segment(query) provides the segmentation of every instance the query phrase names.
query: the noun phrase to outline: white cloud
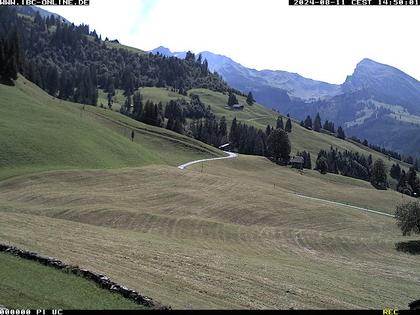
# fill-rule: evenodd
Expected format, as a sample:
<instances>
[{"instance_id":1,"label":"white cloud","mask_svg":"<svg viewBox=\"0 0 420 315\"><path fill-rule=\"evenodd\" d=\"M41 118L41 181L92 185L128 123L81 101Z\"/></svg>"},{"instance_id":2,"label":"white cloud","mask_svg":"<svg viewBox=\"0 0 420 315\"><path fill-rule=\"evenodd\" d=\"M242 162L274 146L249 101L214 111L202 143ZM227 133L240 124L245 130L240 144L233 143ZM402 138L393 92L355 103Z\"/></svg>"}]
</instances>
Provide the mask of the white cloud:
<instances>
[{"instance_id":1,"label":"white cloud","mask_svg":"<svg viewBox=\"0 0 420 315\"><path fill-rule=\"evenodd\" d=\"M357 62L366 57L395 66L419 79L420 75L420 51L416 31L420 28L419 7L290 7L285 0L157 0L147 14L142 13L146 7L150 7L150 0L119 1L119 6L110 0L92 0L89 8L70 8L54 7L54 11L77 23L86 22L105 36L112 38L118 38L121 42L147 50L163 45L175 50L192 50L196 52L207 50L226 55L248 67L278 69L296 72L311 78L336 83L343 82L346 75L351 74Z\"/></svg>"}]
</instances>

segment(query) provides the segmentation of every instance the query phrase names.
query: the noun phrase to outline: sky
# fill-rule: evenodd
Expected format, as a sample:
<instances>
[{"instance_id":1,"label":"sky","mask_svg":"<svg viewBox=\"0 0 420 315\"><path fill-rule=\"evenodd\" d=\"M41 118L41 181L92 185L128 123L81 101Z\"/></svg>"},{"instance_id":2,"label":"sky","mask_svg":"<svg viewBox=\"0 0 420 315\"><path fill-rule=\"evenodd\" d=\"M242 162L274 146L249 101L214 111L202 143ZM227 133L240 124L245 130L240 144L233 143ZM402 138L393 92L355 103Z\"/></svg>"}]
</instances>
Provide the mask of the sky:
<instances>
[{"instance_id":1,"label":"sky","mask_svg":"<svg viewBox=\"0 0 420 315\"><path fill-rule=\"evenodd\" d=\"M391 65L420 80L420 42L416 31L420 29L420 6L392 7L363 6L305 7L289 6L287 0L90 0L90 6L41 6L45 9L59 14L75 24L86 23L104 38L117 39L123 44L146 50L150 50L162 45L174 51L185 51L190 50L194 52L209 51L227 56L247 67L259 70L265 69L290 71L317 80L339 84L343 83L347 75L351 75L358 62L365 58Z\"/></svg>"}]
</instances>

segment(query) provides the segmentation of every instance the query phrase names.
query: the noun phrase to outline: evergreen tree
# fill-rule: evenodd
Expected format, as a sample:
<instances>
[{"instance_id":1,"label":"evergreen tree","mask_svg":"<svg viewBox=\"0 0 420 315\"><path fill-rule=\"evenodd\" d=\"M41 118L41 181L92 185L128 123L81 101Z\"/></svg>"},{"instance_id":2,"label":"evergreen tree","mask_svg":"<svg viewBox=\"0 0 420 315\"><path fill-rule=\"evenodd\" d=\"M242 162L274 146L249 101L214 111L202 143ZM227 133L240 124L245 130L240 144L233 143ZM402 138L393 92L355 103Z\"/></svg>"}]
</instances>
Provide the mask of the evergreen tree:
<instances>
[{"instance_id":1,"label":"evergreen tree","mask_svg":"<svg viewBox=\"0 0 420 315\"><path fill-rule=\"evenodd\" d=\"M248 105L252 106L253 105L255 101L253 97L252 92L249 92L247 96L247 97L246 101Z\"/></svg>"},{"instance_id":2,"label":"evergreen tree","mask_svg":"<svg viewBox=\"0 0 420 315\"><path fill-rule=\"evenodd\" d=\"M327 120L324 122L323 129L332 132L330 133L335 133L335 127L333 122L330 122Z\"/></svg>"},{"instance_id":3,"label":"evergreen tree","mask_svg":"<svg viewBox=\"0 0 420 315\"><path fill-rule=\"evenodd\" d=\"M51 66L48 68L47 77L47 84L46 88L49 94L53 95L54 97L56 93L57 93L59 81L59 76L58 71L56 66Z\"/></svg>"},{"instance_id":4,"label":"evergreen tree","mask_svg":"<svg viewBox=\"0 0 420 315\"><path fill-rule=\"evenodd\" d=\"M228 97L228 101L227 105L231 107L232 106L236 104L238 104L238 99L237 101L236 95L230 92Z\"/></svg>"},{"instance_id":5,"label":"evergreen tree","mask_svg":"<svg viewBox=\"0 0 420 315\"><path fill-rule=\"evenodd\" d=\"M317 114L314 121L314 126L313 124L314 131L319 132L320 132L321 128L322 128L321 119L319 113L317 113Z\"/></svg>"},{"instance_id":6,"label":"evergreen tree","mask_svg":"<svg viewBox=\"0 0 420 315\"><path fill-rule=\"evenodd\" d=\"M282 163L287 163L290 157L291 147L290 141L288 135L284 130L280 129L275 129L269 134L267 141L267 146L268 154L273 157L276 162L279 161Z\"/></svg>"},{"instance_id":7,"label":"evergreen tree","mask_svg":"<svg viewBox=\"0 0 420 315\"><path fill-rule=\"evenodd\" d=\"M229 135L229 140L232 145L234 145L238 143L239 141L239 133L237 121L236 116L232 121L232 122Z\"/></svg>"},{"instance_id":8,"label":"evergreen tree","mask_svg":"<svg viewBox=\"0 0 420 315\"><path fill-rule=\"evenodd\" d=\"M111 93L109 93L107 94L108 106L109 110L112 110L113 98Z\"/></svg>"},{"instance_id":9,"label":"evergreen tree","mask_svg":"<svg viewBox=\"0 0 420 315\"><path fill-rule=\"evenodd\" d=\"M308 151L305 161L304 168L308 169L312 169L311 157L309 152Z\"/></svg>"},{"instance_id":10,"label":"evergreen tree","mask_svg":"<svg viewBox=\"0 0 420 315\"><path fill-rule=\"evenodd\" d=\"M289 133L292 132L292 125L290 117L289 117L286 122L285 129L285 131Z\"/></svg>"},{"instance_id":11,"label":"evergreen tree","mask_svg":"<svg viewBox=\"0 0 420 315\"><path fill-rule=\"evenodd\" d=\"M270 125L267 125L266 128L265 133L267 137L270 135L271 131L272 130Z\"/></svg>"},{"instance_id":12,"label":"evergreen tree","mask_svg":"<svg viewBox=\"0 0 420 315\"><path fill-rule=\"evenodd\" d=\"M403 169L397 186L397 191L410 196L414 193L408 183L407 176L407 175Z\"/></svg>"},{"instance_id":13,"label":"evergreen tree","mask_svg":"<svg viewBox=\"0 0 420 315\"><path fill-rule=\"evenodd\" d=\"M224 145L225 144L227 140L227 124L225 116L222 116L220 120L219 127L219 134L221 137L221 143L222 141Z\"/></svg>"},{"instance_id":14,"label":"evergreen tree","mask_svg":"<svg viewBox=\"0 0 420 315\"><path fill-rule=\"evenodd\" d=\"M186 54L185 60L190 62L194 62L195 63L196 61L195 54L190 51L189 50Z\"/></svg>"},{"instance_id":15,"label":"evergreen tree","mask_svg":"<svg viewBox=\"0 0 420 315\"><path fill-rule=\"evenodd\" d=\"M386 168L384 163L382 159L379 159L375 161L375 162L372 169L372 173L371 182L374 187L378 189L385 190L386 190L388 186Z\"/></svg>"},{"instance_id":16,"label":"evergreen tree","mask_svg":"<svg viewBox=\"0 0 420 315\"><path fill-rule=\"evenodd\" d=\"M282 117L280 116L278 116L276 125L276 129L283 129L284 131L284 126Z\"/></svg>"},{"instance_id":17,"label":"evergreen tree","mask_svg":"<svg viewBox=\"0 0 420 315\"><path fill-rule=\"evenodd\" d=\"M390 176L395 179L398 180L400 179L401 175L401 168L399 164L393 164L390 170Z\"/></svg>"},{"instance_id":18,"label":"evergreen tree","mask_svg":"<svg viewBox=\"0 0 420 315\"><path fill-rule=\"evenodd\" d=\"M73 97L74 89L74 82L73 84L70 74L66 71L61 72L59 88L60 89L59 94L59 98L62 99L68 99ZM35 74L33 74L33 82L35 78Z\"/></svg>"},{"instance_id":19,"label":"evergreen tree","mask_svg":"<svg viewBox=\"0 0 420 315\"><path fill-rule=\"evenodd\" d=\"M320 157L319 155L316 161L316 164L315 169L319 171L322 174L326 174L328 170L328 165L326 157L321 155Z\"/></svg>"},{"instance_id":20,"label":"evergreen tree","mask_svg":"<svg viewBox=\"0 0 420 315\"><path fill-rule=\"evenodd\" d=\"M301 152L297 152L297 154L295 155L303 157L304 161L303 168L310 169L312 169L312 167L310 153L308 152L305 151Z\"/></svg>"},{"instance_id":21,"label":"evergreen tree","mask_svg":"<svg viewBox=\"0 0 420 315\"><path fill-rule=\"evenodd\" d=\"M413 195L419 196L420 194L420 184L416 171L414 167L410 167L410 168L407 174L407 182L410 186L413 193Z\"/></svg>"},{"instance_id":22,"label":"evergreen tree","mask_svg":"<svg viewBox=\"0 0 420 315\"><path fill-rule=\"evenodd\" d=\"M340 125L337 130L337 137L341 139L345 139L345 135L344 131Z\"/></svg>"},{"instance_id":23,"label":"evergreen tree","mask_svg":"<svg viewBox=\"0 0 420 315\"><path fill-rule=\"evenodd\" d=\"M128 95L125 100L124 104L125 105L121 107L122 114L123 113L127 115L130 115L131 113L132 103L132 99L130 95Z\"/></svg>"},{"instance_id":24,"label":"evergreen tree","mask_svg":"<svg viewBox=\"0 0 420 315\"><path fill-rule=\"evenodd\" d=\"M141 118L142 113L143 109L143 98L140 92L138 91L136 91L133 96L133 118L140 120Z\"/></svg>"},{"instance_id":25,"label":"evergreen tree","mask_svg":"<svg viewBox=\"0 0 420 315\"><path fill-rule=\"evenodd\" d=\"M304 122L304 126L308 129L312 129L312 118L308 115L305 120Z\"/></svg>"}]
</instances>

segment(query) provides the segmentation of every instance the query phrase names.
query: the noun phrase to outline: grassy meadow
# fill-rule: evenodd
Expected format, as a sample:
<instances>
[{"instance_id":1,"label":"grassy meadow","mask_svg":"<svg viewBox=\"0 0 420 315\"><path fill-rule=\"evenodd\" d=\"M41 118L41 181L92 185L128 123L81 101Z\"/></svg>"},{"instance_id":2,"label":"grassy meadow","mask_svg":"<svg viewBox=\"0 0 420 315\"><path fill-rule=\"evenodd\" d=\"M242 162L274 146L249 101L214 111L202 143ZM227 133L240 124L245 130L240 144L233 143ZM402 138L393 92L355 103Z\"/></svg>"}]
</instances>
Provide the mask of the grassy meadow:
<instances>
[{"instance_id":1,"label":"grassy meadow","mask_svg":"<svg viewBox=\"0 0 420 315\"><path fill-rule=\"evenodd\" d=\"M220 156L223 152L185 136L137 122L114 111L56 100L23 78L19 78L16 87L0 86L0 241L62 260L90 270L106 274L115 281L176 309L217 309L222 308L249 309L310 309L408 308L408 303L418 298L420 256L396 251L395 244L417 239L402 236L393 218L317 200L304 199L298 194L366 208L392 214L396 205L411 198L392 191L377 191L367 182L330 174L323 176L315 171L304 170L303 174L289 168L278 166L261 157L241 155L236 159L205 162L181 171L175 166L192 160ZM277 114L257 104L240 112L231 112L223 107L228 96L204 90L192 90L220 116L234 117L260 128L269 123L274 124ZM306 149L315 159L320 147L328 149L330 145L367 153L365 149L330 136L309 131L294 124L291 136L293 151ZM25 307L29 305L63 305L59 297L68 292L67 284L52 288L57 293L57 300L49 300L41 290L38 296L23 298L25 291L15 290L0 293L0 302L12 307ZM14 257L0 255L0 273L10 288L25 275L19 273L19 262L9 263ZM144 89L144 95L157 100L175 97L168 89ZM34 284L45 271L28 272ZM100 308L126 307L121 304L94 304ZM88 307L68 300L72 307ZM129 139L132 129L135 133L134 143ZM98 303L109 303L103 299L98 295ZM52 270L46 276L56 277ZM96 294L93 287L88 294ZM374 159L380 156L372 151Z\"/></svg>"},{"instance_id":2,"label":"grassy meadow","mask_svg":"<svg viewBox=\"0 0 420 315\"><path fill-rule=\"evenodd\" d=\"M177 165L190 160L222 155L220 151L193 139L159 128L152 127L133 120L111 111L86 105L84 111L82 105L59 100L49 95L21 76L14 87L0 85L0 179L27 173L55 169L77 169L134 167L154 164L162 164ZM133 129L135 133L135 141L131 142L130 136Z\"/></svg>"},{"instance_id":3,"label":"grassy meadow","mask_svg":"<svg viewBox=\"0 0 420 315\"><path fill-rule=\"evenodd\" d=\"M0 253L0 276L2 289L0 291L0 300L2 304L9 307L16 306L22 309L122 309L146 309L146 307L135 303L109 291L102 289L94 283L72 274L42 265L36 262L26 260L7 253Z\"/></svg>"},{"instance_id":4,"label":"grassy meadow","mask_svg":"<svg viewBox=\"0 0 420 315\"><path fill-rule=\"evenodd\" d=\"M89 269L106 273L112 278L174 308L295 308L344 309L397 307L403 309L418 296L419 267L420 257L395 250L395 243L416 239L401 236L394 219L345 207L301 198L297 193L353 204L391 213L401 197L392 191L378 191L361 181L335 176L320 177L316 172L306 171L302 175L294 170L276 166L260 157L240 156L239 159L205 162L202 173L200 164L184 171L170 166L154 165L125 170L53 171L5 180L0 183L0 242L7 242L65 260Z\"/></svg>"}]
</instances>

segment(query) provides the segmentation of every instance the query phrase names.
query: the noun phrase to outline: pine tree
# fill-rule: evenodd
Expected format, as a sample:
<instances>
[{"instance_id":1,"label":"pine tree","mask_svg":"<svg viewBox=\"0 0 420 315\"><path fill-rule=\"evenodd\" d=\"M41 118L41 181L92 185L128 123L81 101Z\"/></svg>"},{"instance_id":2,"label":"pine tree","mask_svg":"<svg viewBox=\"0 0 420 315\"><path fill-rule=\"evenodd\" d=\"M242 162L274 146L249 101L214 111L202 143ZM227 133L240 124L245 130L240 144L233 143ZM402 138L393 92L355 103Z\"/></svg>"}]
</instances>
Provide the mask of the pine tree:
<instances>
[{"instance_id":1,"label":"pine tree","mask_svg":"<svg viewBox=\"0 0 420 315\"><path fill-rule=\"evenodd\" d=\"M237 121L236 116L232 121L232 122L229 135L229 140L231 144L235 147L237 147L239 142L238 124Z\"/></svg>"},{"instance_id":2,"label":"pine tree","mask_svg":"<svg viewBox=\"0 0 420 315\"><path fill-rule=\"evenodd\" d=\"M110 93L107 94L108 106L109 110L112 110L113 98L112 94Z\"/></svg>"},{"instance_id":3,"label":"pine tree","mask_svg":"<svg viewBox=\"0 0 420 315\"><path fill-rule=\"evenodd\" d=\"M265 133L267 137L270 135L271 131L272 130L270 125L268 125L267 124Z\"/></svg>"},{"instance_id":4,"label":"pine tree","mask_svg":"<svg viewBox=\"0 0 420 315\"><path fill-rule=\"evenodd\" d=\"M253 97L252 92L249 92L247 96L247 97L246 101L248 105L252 106L253 105L255 101Z\"/></svg>"},{"instance_id":5,"label":"pine tree","mask_svg":"<svg viewBox=\"0 0 420 315\"><path fill-rule=\"evenodd\" d=\"M412 190L413 194L419 195L420 193L420 183L418 177L417 179L417 174L415 168L411 166L407 174L407 182L410 186Z\"/></svg>"},{"instance_id":6,"label":"pine tree","mask_svg":"<svg viewBox=\"0 0 420 315\"><path fill-rule=\"evenodd\" d=\"M287 163L289 158L290 158L291 146L289 138L287 134L284 130L280 129L275 129L269 134L267 141L267 146L268 154L275 159L276 162L279 161L282 163Z\"/></svg>"},{"instance_id":7,"label":"pine tree","mask_svg":"<svg viewBox=\"0 0 420 315\"><path fill-rule=\"evenodd\" d=\"M328 167L327 158L325 156L321 155L320 157L319 155L316 161L316 164L315 169L319 171L322 174L326 174L328 171Z\"/></svg>"},{"instance_id":8,"label":"pine tree","mask_svg":"<svg viewBox=\"0 0 420 315\"><path fill-rule=\"evenodd\" d=\"M314 125L313 127L314 131L319 132L320 132L321 128L322 128L321 119L319 113L317 113L317 114L314 121Z\"/></svg>"},{"instance_id":9,"label":"pine tree","mask_svg":"<svg viewBox=\"0 0 420 315\"><path fill-rule=\"evenodd\" d=\"M47 86L46 86L48 93L54 96L55 96L56 93L58 89L59 80L59 76L58 71L56 66L51 66L48 68L47 77Z\"/></svg>"},{"instance_id":10,"label":"pine tree","mask_svg":"<svg viewBox=\"0 0 420 315\"><path fill-rule=\"evenodd\" d=\"M276 125L276 129L283 129L284 131L284 126L282 117L280 116L278 116Z\"/></svg>"},{"instance_id":11,"label":"pine tree","mask_svg":"<svg viewBox=\"0 0 420 315\"><path fill-rule=\"evenodd\" d=\"M292 125L290 117L289 117L286 122L285 129L285 131L289 133L292 132Z\"/></svg>"},{"instance_id":12,"label":"pine tree","mask_svg":"<svg viewBox=\"0 0 420 315\"><path fill-rule=\"evenodd\" d=\"M227 124L225 116L222 116L220 120L219 127L219 134L221 138L221 142L226 142L227 140Z\"/></svg>"},{"instance_id":13,"label":"pine tree","mask_svg":"<svg viewBox=\"0 0 420 315\"><path fill-rule=\"evenodd\" d=\"M337 130L337 137L341 139L345 139L345 135L344 131L340 125Z\"/></svg>"},{"instance_id":14,"label":"pine tree","mask_svg":"<svg viewBox=\"0 0 420 315\"><path fill-rule=\"evenodd\" d=\"M400 178L397 185L397 191L402 192L400 193L406 194L410 196L414 193L413 192L411 188L408 184L407 175L404 170L402 170Z\"/></svg>"},{"instance_id":15,"label":"pine tree","mask_svg":"<svg viewBox=\"0 0 420 315\"><path fill-rule=\"evenodd\" d=\"M143 108L143 104L142 100L143 100L141 93L138 91L136 91L133 96L133 116L135 119L140 120L142 114Z\"/></svg>"},{"instance_id":16,"label":"pine tree","mask_svg":"<svg viewBox=\"0 0 420 315\"><path fill-rule=\"evenodd\" d=\"M230 92L229 94L228 101L227 105L231 107L232 106L239 103L238 102L238 101L235 95L236 94L234 94Z\"/></svg>"},{"instance_id":17,"label":"pine tree","mask_svg":"<svg viewBox=\"0 0 420 315\"><path fill-rule=\"evenodd\" d=\"M399 164L393 164L390 170L390 176L395 179L398 180L400 179L401 175L401 168Z\"/></svg>"},{"instance_id":18,"label":"pine tree","mask_svg":"<svg viewBox=\"0 0 420 315\"><path fill-rule=\"evenodd\" d=\"M307 158L305 159L305 163L304 167L307 169L312 169L311 158L309 151L307 154Z\"/></svg>"},{"instance_id":19,"label":"pine tree","mask_svg":"<svg viewBox=\"0 0 420 315\"><path fill-rule=\"evenodd\" d=\"M304 122L304 126L308 129L312 129L312 118L308 115L305 120Z\"/></svg>"},{"instance_id":20,"label":"pine tree","mask_svg":"<svg viewBox=\"0 0 420 315\"><path fill-rule=\"evenodd\" d=\"M382 159L377 159L379 160L376 160L373 166L372 171L371 182L374 187L378 189L385 190L386 190L388 185L387 180L386 168L384 163Z\"/></svg>"},{"instance_id":21,"label":"pine tree","mask_svg":"<svg viewBox=\"0 0 420 315\"><path fill-rule=\"evenodd\" d=\"M126 115L130 115L131 113L132 103L132 99L130 95L128 96L127 96L125 101L123 111Z\"/></svg>"}]
</instances>

